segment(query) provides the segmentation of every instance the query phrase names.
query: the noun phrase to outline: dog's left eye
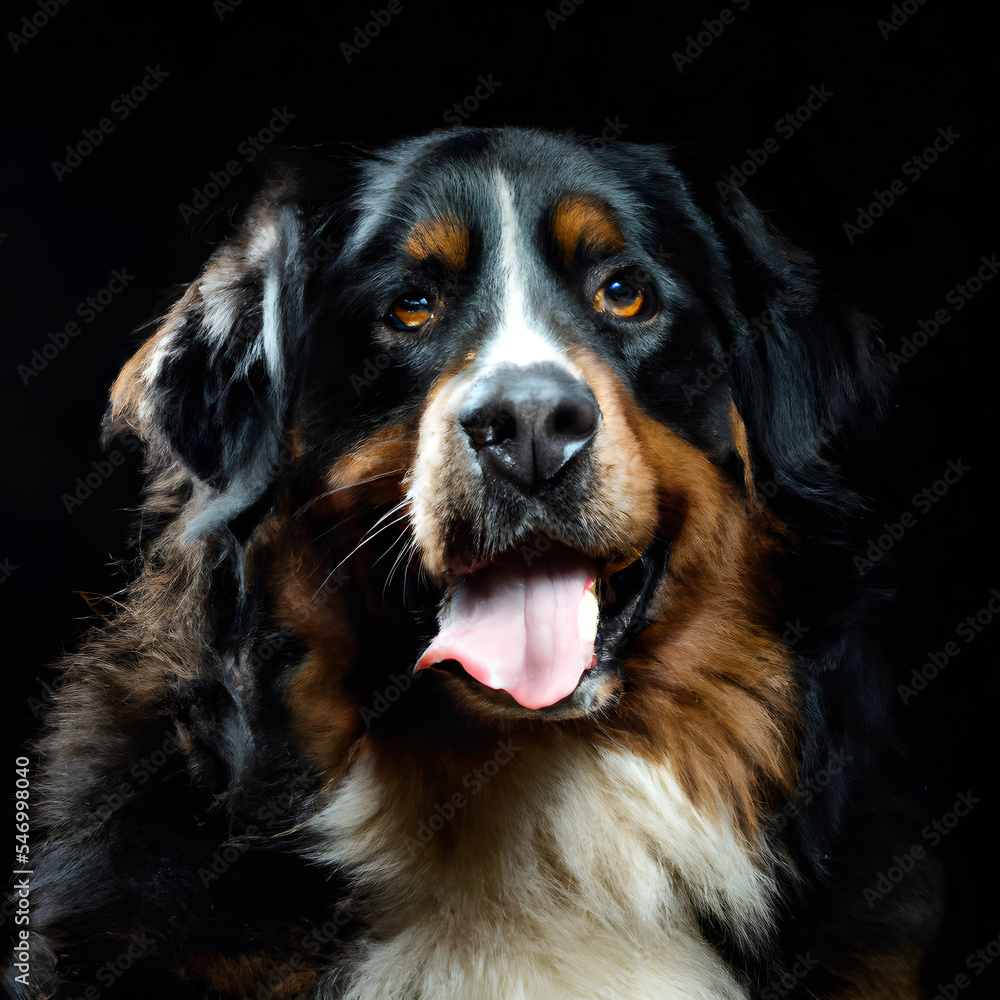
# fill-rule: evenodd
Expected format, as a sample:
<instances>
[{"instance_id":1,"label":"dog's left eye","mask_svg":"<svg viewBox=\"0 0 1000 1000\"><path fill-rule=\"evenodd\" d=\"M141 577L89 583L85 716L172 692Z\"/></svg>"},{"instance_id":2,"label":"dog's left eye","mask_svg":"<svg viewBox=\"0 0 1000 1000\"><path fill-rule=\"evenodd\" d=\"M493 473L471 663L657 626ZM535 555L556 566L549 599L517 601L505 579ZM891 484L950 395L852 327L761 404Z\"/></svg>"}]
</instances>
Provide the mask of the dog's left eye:
<instances>
[{"instance_id":1,"label":"dog's left eye","mask_svg":"<svg viewBox=\"0 0 1000 1000\"><path fill-rule=\"evenodd\" d=\"M433 314L431 304L426 296L419 296L404 295L397 298L389 309L388 320L399 329L415 329L430 320Z\"/></svg>"},{"instance_id":2,"label":"dog's left eye","mask_svg":"<svg viewBox=\"0 0 1000 1000\"><path fill-rule=\"evenodd\" d=\"M626 272L619 272L609 277L596 292L593 301L593 306L595 310L620 319L629 319L639 316L652 299L643 283L636 276Z\"/></svg>"}]
</instances>

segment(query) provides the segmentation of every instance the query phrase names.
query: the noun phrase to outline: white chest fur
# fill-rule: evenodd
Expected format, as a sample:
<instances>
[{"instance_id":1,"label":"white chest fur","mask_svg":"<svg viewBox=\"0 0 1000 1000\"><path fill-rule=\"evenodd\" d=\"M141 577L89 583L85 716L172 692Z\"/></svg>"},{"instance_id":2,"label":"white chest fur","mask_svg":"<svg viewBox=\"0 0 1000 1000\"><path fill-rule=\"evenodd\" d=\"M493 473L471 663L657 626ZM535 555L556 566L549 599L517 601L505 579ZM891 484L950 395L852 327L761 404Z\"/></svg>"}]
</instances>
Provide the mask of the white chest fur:
<instances>
[{"instance_id":1,"label":"white chest fur","mask_svg":"<svg viewBox=\"0 0 1000 1000\"><path fill-rule=\"evenodd\" d=\"M354 878L371 930L351 946L345 969L325 983L318 996L363 1000L734 1000L748 995L699 932L697 913L716 915L749 943L770 926L775 889L754 849L726 821L711 822L693 806L668 769L620 750L610 751L574 744L522 747L510 740L494 762L464 777L459 788L429 789L415 777L392 786L363 754L310 825L321 838L320 860L345 868Z\"/></svg>"}]
</instances>

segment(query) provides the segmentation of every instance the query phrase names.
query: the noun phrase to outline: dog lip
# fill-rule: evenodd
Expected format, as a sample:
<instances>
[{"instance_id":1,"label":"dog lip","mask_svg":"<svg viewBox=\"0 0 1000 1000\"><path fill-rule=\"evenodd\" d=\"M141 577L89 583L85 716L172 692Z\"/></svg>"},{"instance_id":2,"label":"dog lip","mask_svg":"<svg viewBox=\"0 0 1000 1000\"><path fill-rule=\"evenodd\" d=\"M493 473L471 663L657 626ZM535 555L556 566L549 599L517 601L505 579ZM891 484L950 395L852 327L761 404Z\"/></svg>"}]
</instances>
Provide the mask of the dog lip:
<instances>
[{"instance_id":1,"label":"dog lip","mask_svg":"<svg viewBox=\"0 0 1000 1000\"><path fill-rule=\"evenodd\" d=\"M596 569L596 576L601 582L614 588L616 579L621 583L622 574L635 573L639 566L653 563L660 564L665 572L669 549L668 542L656 537L645 549L627 561L618 556L610 556L605 552L596 552L580 546L564 542L549 534L539 532L487 556L477 555L468 550L453 555L445 570L433 577L432 586L443 595L451 588L460 577L469 576L492 567L515 553L526 559L538 557L551 549L562 549L592 561Z\"/></svg>"},{"instance_id":2,"label":"dog lip","mask_svg":"<svg viewBox=\"0 0 1000 1000\"><path fill-rule=\"evenodd\" d=\"M442 590L450 589L460 577L466 577L491 568L516 555L528 559L532 558L533 553L538 551L535 541L531 538L492 553L488 556L479 556L466 551L451 558L446 569L437 578L436 582ZM558 546L572 552L592 559L599 566L600 560L595 559L584 550L552 541L551 546ZM551 547L547 544L546 551Z\"/></svg>"},{"instance_id":3,"label":"dog lip","mask_svg":"<svg viewBox=\"0 0 1000 1000\"><path fill-rule=\"evenodd\" d=\"M644 553L637 554L624 565L620 556L610 556L607 552L562 540L557 534L540 529L500 549L493 550L483 556L469 547L450 553L447 566L436 578L436 585L443 590L450 588L459 577L471 575L494 566L515 554L529 562L542 557L549 552L562 550L589 560L595 565L598 577L607 579L619 573L641 559ZM617 567L608 572L611 566Z\"/></svg>"},{"instance_id":4,"label":"dog lip","mask_svg":"<svg viewBox=\"0 0 1000 1000\"><path fill-rule=\"evenodd\" d=\"M670 545L665 539L655 538L639 557L607 578L604 585L608 591L601 599L597 646L599 663L604 664L619 659L624 648L651 620L646 614L667 572L670 559Z\"/></svg>"}]
</instances>

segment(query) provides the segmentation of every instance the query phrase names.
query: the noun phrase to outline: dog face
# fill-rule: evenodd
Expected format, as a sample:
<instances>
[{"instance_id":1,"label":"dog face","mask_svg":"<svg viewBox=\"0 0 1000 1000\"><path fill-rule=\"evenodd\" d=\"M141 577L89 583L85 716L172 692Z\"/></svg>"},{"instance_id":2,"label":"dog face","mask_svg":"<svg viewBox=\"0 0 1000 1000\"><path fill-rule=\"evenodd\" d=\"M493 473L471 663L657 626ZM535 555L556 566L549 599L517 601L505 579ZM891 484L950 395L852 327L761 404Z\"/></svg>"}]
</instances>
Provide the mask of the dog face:
<instances>
[{"instance_id":1,"label":"dog face","mask_svg":"<svg viewBox=\"0 0 1000 1000\"><path fill-rule=\"evenodd\" d=\"M795 785L798 697L788 650L776 630L781 611L772 562L786 535L758 486L764 478L801 497L828 473L825 430L859 407L873 344L863 324L827 315L806 258L784 244L737 194L711 218L667 151L619 144L597 154L580 141L524 131L464 131L406 142L378 156L288 173L259 202L242 237L223 249L118 381L112 419L140 426L192 479L183 535L190 540L281 498L255 539L260 599L278 627L289 630L309 651L308 663L290 683L292 714L316 758L331 768L357 733L359 718L399 672L421 674L410 699L375 726L418 733L427 726L573 720L674 762L692 792L733 798L746 817ZM344 590L325 602L324 587L347 580Z\"/></svg>"},{"instance_id":2,"label":"dog face","mask_svg":"<svg viewBox=\"0 0 1000 1000\"><path fill-rule=\"evenodd\" d=\"M55 848L51 882L73 884L34 910L58 938L84 912L116 920L134 887L165 903L146 906L169 975L233 997L251 991L275 946L309 970L288 979L286 996L321 980L320 997L432 996L445 979L465 995L594 995L738 997L788 966L766 963L785 913L785 887L829 880L852 795L874 815L884 804L875 778L845 776L787 835L775 818L825 764L824 747L871 762L854 741L878 728L877 711L855 691L870 681L856 633L848 524L861 509L836 460L882 419L888 382L872 325L827 293L810 261L688 151L615 143L597 152L580 139L523 129L457 130L406 141L379 153L315 153L278 171L247 217L124 370L113 389L107 432L136 429L148 444L146 566L117 631L94 641L100 685L82 677L67 695L49 740L52 829L69 829L75 800L115 778L132 750L150 744L149 719L165 724L183 765L166 775L212 803L172 839L169 885L155 848L91 886L77 860L95 850L108 874L120 816L105 821L112 833ZM250 928L242 882L232 894L194 881L200 857L259 824L336 873L347 917L307 946L291 941L304 925L323 928L332 903L298 867L279 875L287 909ZM837 983L909 997L916 923L902 890L892 897L899 931L874 957L855 945L862 907L826 901L835 916L794 924L789 944L827 949L817 995L839 996ZM131 808L123 818L159 845L164 824L185 825L186 805ZM175 930L178 901L199 915L197 948ZM429 816L441 825L432 843L419 836ZM89 735L113 730L114 754Z\"/></svg>"},{"instance_id":3,"label":"dog face","mask_svg":"<svg viewBox=\"0 0 1000 1000\"><path fill-rule=\"evenodd\" d=\"M714 387L668 431L665 408L677 405L682 392L664 392L663 378L694 381L695 365L709 366L712 355L703 335L695 352L684 332L691 313L708 311L694 301L688 279L658 261L641 220L645 206L608 170L582 181L584 154L570 146L557 174L539 176L529 165L545 144L523 136L505 173L493 149L425 153L409 184L403 182L345 248L345 262L377 256L381 263L356 292L361 315L328 321L356 324L371 353L407 370L409 414L350 447L347 471L334 459L328 481L342 507L358 478L395 474L402 488L393 509L400 528L401 573L419 573L444 594L438 635L414 661L420 670L460 662L453 693L491 713L574 717L606 708L623 688L619 647L635 636L663 579L667 553L690 509L720 521L701 544L737 527L707 452L720 460L733 451L729 403L724 387ZM353 271L326 286L359 283ZM382 447L387 432L396 444L393 452ZM374 459L361 470L358 460L369 453ZM684 547L672 557L683 568Z\"/></svg>"}]
</instances>

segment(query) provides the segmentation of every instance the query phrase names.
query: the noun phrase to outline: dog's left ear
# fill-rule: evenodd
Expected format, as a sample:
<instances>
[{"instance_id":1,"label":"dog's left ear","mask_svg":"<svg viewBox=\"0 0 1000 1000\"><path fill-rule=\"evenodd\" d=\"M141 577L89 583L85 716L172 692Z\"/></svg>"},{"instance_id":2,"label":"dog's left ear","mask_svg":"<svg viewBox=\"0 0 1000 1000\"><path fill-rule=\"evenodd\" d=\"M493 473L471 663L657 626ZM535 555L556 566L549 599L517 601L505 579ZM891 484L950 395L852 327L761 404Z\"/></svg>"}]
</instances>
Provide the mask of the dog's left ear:
<instances>
[{"instance_id":1,"label":"dog's left ear","mask_svg":"<svg viewBox=\"0 0 1000 1000\"><path fill-rule=\"evenodd\" d=\"M302 222L288 181L263 193L252 206L240 232L219 249L148 340L128 362L113 386L105 427L106 438L132 429L144 439L153 468L179 468L191 478L192 493L186 517L185 536L193 538L226 523L261 497L275 473L297 377L296 364L303 335L303 292L308 270L302 250Z\"/></svg>"}]
</instances>

